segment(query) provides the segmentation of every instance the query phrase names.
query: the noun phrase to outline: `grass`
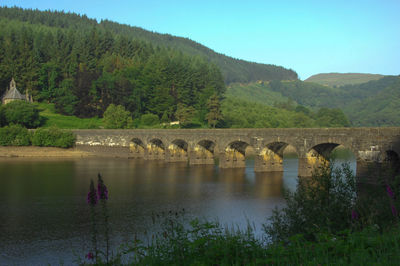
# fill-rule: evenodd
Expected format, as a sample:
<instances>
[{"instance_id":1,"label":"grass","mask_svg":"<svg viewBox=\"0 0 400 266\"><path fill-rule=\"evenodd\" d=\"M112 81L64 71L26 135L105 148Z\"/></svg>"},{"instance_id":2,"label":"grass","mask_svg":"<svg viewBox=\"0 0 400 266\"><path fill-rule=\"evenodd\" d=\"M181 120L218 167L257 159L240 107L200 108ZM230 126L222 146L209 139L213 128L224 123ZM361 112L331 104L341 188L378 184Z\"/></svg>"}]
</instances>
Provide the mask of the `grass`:
<instances>
[{"instance_id":1,"label":"grass","mask_svg":"<svg viewBox=\"0 0 400 266\"><path fill-rule=\"evenodd\" d=\"M58 114L55 111L54 104L40 103L35 103L40 111L40 115L45 118L45 124L41 127L47 128L52 127L56 127L62 129L94 129L103 127L102 119L98 118L80 118L73 116L69 116Z\"/></svg>"},{"instance_id":2,"label":"grass","mask_svg":"<svg viewBox=\"0 0 400 266\"><path fill-rule=\"evenodd\" d=\"M41 127L46 128L55 127L61 129L99 129L104 128L103 119L95 117L93 118L79 118L75 116L69 116L56 113L54 105L55 104L41 103L36 102L35 104L40 111L40 115L45 118L45 123ZM177 125L170 126L170 125L157 124L152 126L138 125L138 128L145 129L161 129L165 128L170 129L181 128ZM199 128L209 128L204 124L199 126Z\"/></svg>"},{"instance_id":3,"label":"grass","mask_svg":"<svg viewBox=\"0 0 400 266\"><path fill-rule=\"evenodd\" d=\"M307 265L395 265L400 259L400 231L398 226L384 233L379 232L378 228L372 226L359 232L352 232L348 231L341 234L332 235L328 234L318 234L316 243L304 240L300 234L292 237L290 243L281 243L272 245L267 249L268 257L265 262L269 263L273 262L278 265L298 265L300 264Z\"/></svg>"},{"instance_id":4,"label":"grass","mask_svg":"<svg viewBox=\"0 0 400 266\"><path fill-rule=\"evenodd\" d=\"M375 225L358 232L345 231L334 234L324 233L319 233L314 241L308 241L301 235L293 235L288 242L269 243L262 239L256 237L250 227L245 231L225 229L217 223L205 222L200 222L196 219L190 222L190 226L185 226L174 219L168 218L164 222L165 227L155 236L150 244L145 244L137 239L125 246L107 265L119 265L123 264L136 265L302 265L396 265L400 258L400 229L398 225L383 233ZM81 264L86 264L91 261L81 261ZM96 262L100 265L106 265L100 261Z\"/></svg>"}]
</instances>

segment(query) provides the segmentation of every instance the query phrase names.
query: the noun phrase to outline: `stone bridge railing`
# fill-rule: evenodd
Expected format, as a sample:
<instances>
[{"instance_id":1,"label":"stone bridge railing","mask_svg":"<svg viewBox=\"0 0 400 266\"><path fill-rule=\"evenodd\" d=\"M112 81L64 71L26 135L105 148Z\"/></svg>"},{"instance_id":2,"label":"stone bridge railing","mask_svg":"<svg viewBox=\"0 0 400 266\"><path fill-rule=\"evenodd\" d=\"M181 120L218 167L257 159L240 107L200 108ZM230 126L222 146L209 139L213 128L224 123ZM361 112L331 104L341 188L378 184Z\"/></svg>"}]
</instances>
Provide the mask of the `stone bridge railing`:
<instances>
[{"instance_id":1,"label":"stone bridge railing","mask_svg":"<svg viewBox=\"0 0 400 266\"><path fill-rule=\"evenodd\" d=\"M149 129L127 130L74 130L77 137L77 148L92 147L98 147L116 149L127 152L128 157L140 157L148 160L161 159L171 162L187 161L191 164L213 164L215 156L219 158L219 168L230 168L245 167L246 148L250 146L255 150L255 171L283 171L283 152L290 144L297 153L299 158L299 176L310 176L313 168L326 162L333 149L340 145L344 146L352 151L357 161L357 176L366 175L371 165L389 165L397 171L400 151L400 128L315 128L313 129L187 129L161 130Z\"/></svg>"}]
</instances>

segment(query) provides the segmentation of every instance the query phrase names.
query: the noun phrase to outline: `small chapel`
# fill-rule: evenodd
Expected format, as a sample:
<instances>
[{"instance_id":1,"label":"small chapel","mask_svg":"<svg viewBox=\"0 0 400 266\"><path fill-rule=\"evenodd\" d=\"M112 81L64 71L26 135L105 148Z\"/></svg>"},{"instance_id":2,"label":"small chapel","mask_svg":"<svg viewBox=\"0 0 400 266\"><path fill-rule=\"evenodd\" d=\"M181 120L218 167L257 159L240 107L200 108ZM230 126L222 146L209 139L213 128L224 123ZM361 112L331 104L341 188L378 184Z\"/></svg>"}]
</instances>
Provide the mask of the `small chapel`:
<instances>
[{"instance_id":1,"label":"small chapel","mask_svg":"<svg viewBox=\"0 0 400 266\"><path fill-rule=\"evenodd\" d=\"M28 102L32 102L32 96L28 94L27 89L24 97L18 90L16 86L16 82L15 82L14 78L12 78L9 88L5 93L2 98L2 104L6 104L13 101L18 100L23 100Z\"/></svg>"}]
</instances>

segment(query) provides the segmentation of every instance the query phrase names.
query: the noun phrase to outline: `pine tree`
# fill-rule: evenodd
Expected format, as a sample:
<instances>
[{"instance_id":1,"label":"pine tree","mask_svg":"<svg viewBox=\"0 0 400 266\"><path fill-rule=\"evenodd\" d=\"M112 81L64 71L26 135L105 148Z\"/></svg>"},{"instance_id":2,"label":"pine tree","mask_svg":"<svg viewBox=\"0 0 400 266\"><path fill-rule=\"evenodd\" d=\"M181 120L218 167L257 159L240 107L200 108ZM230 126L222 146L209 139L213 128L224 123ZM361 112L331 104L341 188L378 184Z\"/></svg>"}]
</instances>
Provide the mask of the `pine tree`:
<instances>
[{"instance_id":1,"label":"pine tree","mask_svg":"<svg viewBox=\"0 0 400 266\"><path fill-rule=\"evenodd\" d=\"M207 103L207 104L209 111L206 117L208 121L208 125L213 127L214 129L219 120L220 122L223 118L221 110L221 105L217 95L215 94L211 97L210 97Z\"/></svg>"}]
</instances>

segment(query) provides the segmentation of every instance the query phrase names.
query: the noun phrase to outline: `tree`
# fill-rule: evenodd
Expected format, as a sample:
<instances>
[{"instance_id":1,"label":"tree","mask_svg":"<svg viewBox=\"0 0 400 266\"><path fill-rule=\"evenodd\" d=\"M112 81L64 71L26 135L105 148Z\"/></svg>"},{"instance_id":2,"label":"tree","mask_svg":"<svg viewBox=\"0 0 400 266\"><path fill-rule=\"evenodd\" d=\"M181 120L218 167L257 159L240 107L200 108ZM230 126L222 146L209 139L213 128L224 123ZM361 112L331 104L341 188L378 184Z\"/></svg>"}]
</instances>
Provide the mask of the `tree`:
<instances>
[{"instance_id":1,"label":"tree","mask_svg":"<svg viewBox=\"0 0 400 266\"><path fill-rule=\"evenodd\" d=\"M124 106L118 105L110 104L106 110L103 115L103 123L104 121L105 128L114 129L120 129L127 128L132 124L132 120L130 112L125 110Z\"/></svg>"},{"instance_id":2,"label":"tree","mask_svg":"<svg viewBox=\"0 0 400 266\"><path fill-rule=\"evenodd\" d=\"M210 97L207 103L207 106L209 110L208 115L207 113L206 117L208 121L208 125L213 127L214 129L217 123L217 122L223 119L221 108L221 105L217 95L215 94L211 97Z\"/></svg>"},{"instance_id":3,"label":"tree","mask_svg":"<svg viewBox=\"0 0 400 266\"><path fill-rule=\"evenodd\" d=\"M72 93L73 82L72 79L64 79L61 84L60 87L55 90L55 108L59 113L67 115L73 115L75 108L76 105L78 101L77 97Z\"/></svg>"},{"instance_id":4,"label":"tree","mask_svg":"<svg viewBox=\"0 0 400 266\"><path fill-rule=\"evenodd\" d=\"M168 115L166 111L165 110L160 121L162 123L168 123L169 121Z\"/></svg>"},{"instance_id":5,"label":"tree","mask_svg":"<svg viewBox=\"0 0 400 266\"><path fill-rule=\"evenodd\" d=\"M4 113L4 109L3 106L0 106L0 127L2 127L6 125L5 117Z\"/></svg>"},{"instance_id":6,"label":"tree","mask_svg":"<svg viewBox=\"0 0 400 266\"><path fill-rule=\"evenodd\" d=\"M337 109L322 108L318 111L316 119L319 126L326 127L347 127L351 126L349 121L341 109Z\"/></svg>"},{"instance_id":7,"label":"tree","mask_svg":"<svg viewBox=\"0 0 400 266\"><path fill-rule=\"evenodd\" d=\"M142 115L140 121L141 121L141 125L148 126L153 126L159 124L159 120L158 116L154 114L149 113L147 114Z\"/></svg>"},{"instance_id":8,"label":"tree","mask_svg":"<svg viewBox=\"0 0 400 266\"><path fill-rule=\"evenodd\" d=\"M182 126L184 126L188 124L192 121L196 114L196 110L191 106L185 106L185 105L180 103L179 105L178 103L177 109L175 113L176 118L177 118Z\"/></svg>"},{"instance_id":9,"label":"tree","mask_svg":"<svg viewBox=\"0 0 400 266\"><path fill-rule=\"evenodd\" d=\"M41 125L43 118L39 116L39 111L34 104L30 103L20 100L16 100L2 106L4 114L4 119L6 124L18 124L28 128L35 128Z\"/></svg>"}]
</instances>

